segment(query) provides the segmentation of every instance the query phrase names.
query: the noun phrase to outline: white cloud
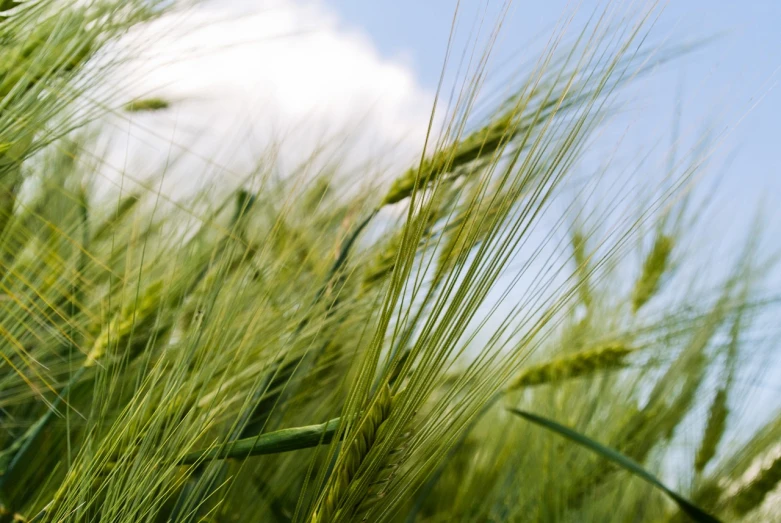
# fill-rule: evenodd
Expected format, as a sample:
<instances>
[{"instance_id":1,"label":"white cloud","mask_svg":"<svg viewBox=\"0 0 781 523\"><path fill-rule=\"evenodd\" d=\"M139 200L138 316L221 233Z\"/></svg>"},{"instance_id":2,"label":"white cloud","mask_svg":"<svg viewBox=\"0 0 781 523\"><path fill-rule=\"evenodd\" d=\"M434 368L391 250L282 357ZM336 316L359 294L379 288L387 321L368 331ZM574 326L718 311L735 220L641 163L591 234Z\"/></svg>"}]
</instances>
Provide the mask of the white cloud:
<instances>
[{"instance_id":1,"label":"white cloud","mask_svg":"<svg viewBox=\"0 0 781 523\"><path fill-rule=\"evenodd\" d=\"M415 159L423 144L434 94L420 86L409 66L381 57L367 36L340 27L338 17L321 2L213 0L162 19L129 36L125 43L140 57L123 68L118 83L127 99L155 94L175 102L166 112L131 115L131 121L117 121L119 143L111 151L111 165L118 167L127 164L129 173L159 168L169 150L176 155L177 147L170 148L171 140L188 147L184 178L209 169L212 176L245 171L269 143L279 143L279 167L289 167L326 139L347 139L350 145L341 159L349 166L368 159L380 160L374 168L406 166ZM210 159L226 169L216 169L203 159ZM133 136L127 143L121 137Z\"/></svg>"}]
</instances>

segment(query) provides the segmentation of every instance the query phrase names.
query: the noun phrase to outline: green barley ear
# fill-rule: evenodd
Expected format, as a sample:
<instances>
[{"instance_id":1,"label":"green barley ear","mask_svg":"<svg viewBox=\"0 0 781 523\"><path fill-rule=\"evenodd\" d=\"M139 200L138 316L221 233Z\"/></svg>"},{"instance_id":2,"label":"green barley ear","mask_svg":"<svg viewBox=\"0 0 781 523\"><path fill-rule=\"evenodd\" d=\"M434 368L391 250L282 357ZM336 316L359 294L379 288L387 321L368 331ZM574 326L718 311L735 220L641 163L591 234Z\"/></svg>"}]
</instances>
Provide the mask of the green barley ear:
<instances>
[{"instance_id":1,"label":"green barley ear","mask_svg":"<svg viewBox=\"0 0 781 523\"><path fill-rule=\"evenodd\" d=\"M660 287L663 274L668 267L672 250L674 246L674 241L672 237L663 234L659 234L643 265L641 276L637 281L632 296L632 308L635 313L641 308L656 294Z\"/></svg>"},{"instance_id":2,"label":"green barley ear","mask_svg":"<svg viewBox=\"0 0 781 523\"><path fill-rule=\"evenodd\" d=\"M713 459L726 429L726 424L729 413L728 402L728 391L733 388L735 371L738 361L738 354L745 307L740 306L731 327L729 344L726 358L727 374L725 381L719 388L711 406L703 437L695 458L695 470L700 474L709 462ZM743 298L745 300L745 291Z\"/></svg>"},{"instance_id":3,"label":"green barley ear","mask_svg":"<svg viewBox=\"0 0 781 523\"><path fill-rule=\"evenodd\" d=\"M92 367L105 358L111 348L122 350L129 344L130 358L134 357L136 352L144 347L150 337L150 331L158 321L158 315L165 302L164 297L165 289L163 280L159 280L150 285L137 301L132 300L122 308L102 331L95 341L84 363L84 367ZM164 322L157 330L162 331L166 328Z\"/></svg>"},{"instance_id":4,"label":"green barley ear","mask_svg":"<svg viewBox=\"0 0 781 523\"><path fill-rule=\"evenodd\" d=\"M416 187L421 190L443 178L451 179L474 172L473 167L494 163L511 147L528 145L527 138L541 128L545 128L548 123L571 110L577 110L590 99L598 95L606 86L598 82L591 84L587 79L581 89L573 89L572 85L561 84L560 72L554 68L550 71L544 70L543 76L534 78L533 82L506 99L485 125L447 147L436 151L417 166L411 168L393 182L381 205L390 205L401 201L411 196ZM549 72L553 76L545 77Z\"/></svg>"},{"instance_id":5,"label":"green barley ear","mask_svg":"<svg viewBox=\"0 0 781 523\"><path fill-rule=\"evenodd\" d=\"M401 201L411 196L416 186L423 188L434 179L435 176L441 174L432 172L434 167L431 162L426 161L418 168L410 168L401 176L394 181L385 197L382 201L381 206L390 205Z\"/></svg>"},{"instance_id":6,"label":"green barley ear","mask_svg":"<svg viewBox=\"0 0 781 523\"><path fill-rule=\"evenodd\" d=\"M383 206L399 202L411 196L417 186L419 192L449 173L465 174L461 169L474 162L490 158L508 144L511 138L521 132L517 127L516 107L512 108L500 117L492 120L490 124L474 132L462 140L451 146L438 151L430 158L424 160L420 166L411 168L394 181L382 202Z\"/></svg>"},{"instance_id":7,"label":"green barley ear","mask_svg":"<svg viewBox=\"0 0 781 523\"><path fill-rule=\"evenodd\" d=\"M506 389L508 392L539 385L568 380L590 375L597 372L620 369L627 366L627 359L636 349L623 343L614 343L576 353L558 358L548 362L533 366L521 371L511 382Z\"/></svg>"},{"instance_id":8,"label":"green barley ear","mask_svg":"<svg viewBox=\"0 0 781 523\"><path fill-rule=\"evenodd\" d=\"M155 112L167 109L170 107L170 102L162 98L153 97L150 98L135 100L125 105L124 110L131 113L144 112Z\"/></svg>"},{"instance_id":9,"label":"green barley ear","mask_svg":"<svg viewBox=\"0 0 781 523\"><path fill-rule=\"evenodd\" d=\"M381 435L381 429L391 413L392 399L389 385L385 384L380 387L377 397L368 413L360 419L356 434L349 438L350 443L348 447L340 452L336 467L328 481L326 492L311 519L311 523L327 523L349 515L355 507L342 507L342 500L346 495L364 460Z\"/></svg>"},{"instance_id":10,"label":"green barley ear","mask_svg":"<svg viewBox=\"0 0 781 523\"><path fill-rule=\"evenodd\" d=\"M744 516L756 508L762 505L767 496L774 491L781 482L781 455L777 455L770 463L763 466L749 482L740 487L736 494L728 500L728 504L737 515Z\"/></svg>"},{"instance_id":11,"label":"green barley ear","mask_svg":"<svg viewBox=\"0 0 781 523\"><path fill-rule=\"evenodd\" d=\"M703 471L705 467L715 455L719 443L724 433L729 412L727 404L727 387L721 387L717 392L710 409L708 418L703 438L695 458L695 469L699 474Z\"/></svg>"},{"instance_id":12,"label":"green barley ear","mask_svg":"<svg viewBox=\"0 0 781 523\"><path fill-rule=\"evenodd\" d=\"M422 190L444 178L453 179L476 171L472 168L498 158L513 141L524 137L537 126L541 126L552 113L547 111L550 100L533 96L540 93L516 94L500 107L487 124L449 146L434 152L432 156L423 160L421 164L410 169L394 181L382 202L383 206L399 202L411 196L415 189ZM562 92L559 96L568 98L558 109L562 110L572 101ZM521 120L522 113L535 116Z\"/></svg>"},{"instance_id":13,"label":"green barley ear","mask_svg":"<svg viewBox=\"0 0 781 523\"><path fill-rule=\"evenodd\" d=\"M387 495L390 484L398 475L399 471L408 455L408 451L410 447L410 442L414 433L414 430L407 430L395 438L393 444L393 448L386 457L381 467L373 477L368 490L362 500L358 501L354 514L354 519L360 518L361 521L367 521L368 515L367 513L383 501Z\"/></svg>"}]
</instances>

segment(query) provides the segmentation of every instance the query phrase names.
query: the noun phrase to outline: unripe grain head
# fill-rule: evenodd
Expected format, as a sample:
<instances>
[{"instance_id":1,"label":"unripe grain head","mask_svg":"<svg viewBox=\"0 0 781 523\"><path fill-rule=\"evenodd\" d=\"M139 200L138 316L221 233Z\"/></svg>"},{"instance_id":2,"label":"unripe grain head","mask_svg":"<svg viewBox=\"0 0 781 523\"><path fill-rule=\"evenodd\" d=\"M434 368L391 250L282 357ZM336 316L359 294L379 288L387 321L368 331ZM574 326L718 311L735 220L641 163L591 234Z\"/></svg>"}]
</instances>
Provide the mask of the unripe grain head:
<instances>
[{"instance_id":1,"label":"unripe grain head","mask_svg":"<svg viewBox=\"0 0 781 523\"><path fill-rule=\"evenodd\" d=\"M604 370L612 370L622 368L627 365L626 359L635 349L623 343L616 343L583 351L570 355L561 357L548 362L526 368L520 372L507 388L507 392L527 387L582 377Z\"/></svg>"}]
</instances>

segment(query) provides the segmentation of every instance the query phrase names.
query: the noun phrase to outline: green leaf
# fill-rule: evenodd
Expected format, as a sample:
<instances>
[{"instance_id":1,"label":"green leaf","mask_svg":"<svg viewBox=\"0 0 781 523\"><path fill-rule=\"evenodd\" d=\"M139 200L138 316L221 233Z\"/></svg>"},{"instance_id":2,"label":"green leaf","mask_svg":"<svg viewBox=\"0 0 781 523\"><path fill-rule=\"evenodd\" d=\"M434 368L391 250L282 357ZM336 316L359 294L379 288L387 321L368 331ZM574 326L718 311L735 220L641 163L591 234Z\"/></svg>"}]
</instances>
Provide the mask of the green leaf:
<instances>
[{"instance_id":1,"label":"green leaf","mask_svg":"<svg viewBox=\"0 0 781 523\"><path fill-rule=\"evenodd\" d=\"M309 448L330 443L340 422L340 418L336 418L321 424L285 429L257 436L241 439L231 443L189 453L178 463L182 465L217 459L246 458L251 456L280 453Z\"/></svg>"},{"instance_id":2,"label":"green leaf","mask_svg":"<svg viewBox=\"0 0 781 523\"><path fill-rule=\"evenodd\" d=\"M639 463L611 448L607 447L572 429L562 425L554 421L519 409L511 408L509 411L525 419L559 434L582 446L591 450L660 489L672 499L680 508L684 512L697 522L712 523L720 523L720 521L682 496L673 491L662 483L659 479L643 468Z\"/></svg>"}]
</instances>

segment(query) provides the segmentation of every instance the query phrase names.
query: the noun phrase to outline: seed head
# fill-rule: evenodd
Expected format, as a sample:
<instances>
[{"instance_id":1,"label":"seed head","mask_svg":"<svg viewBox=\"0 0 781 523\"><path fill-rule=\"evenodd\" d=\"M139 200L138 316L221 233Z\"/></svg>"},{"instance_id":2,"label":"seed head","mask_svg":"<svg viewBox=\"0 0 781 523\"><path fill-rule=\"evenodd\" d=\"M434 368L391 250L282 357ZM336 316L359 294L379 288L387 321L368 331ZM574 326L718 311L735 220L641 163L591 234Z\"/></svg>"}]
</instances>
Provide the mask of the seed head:
<instances>
[{"instance_id":1,"label":"seed head","mask_svg":"<svg viewBox=\"0 0 781 523\"><path fill-rule=\"evenodd\" d=\"M525 369L515 378L506 389L510 391L532 386L571 379L580 377L604 370L610 370L626 367L626 359L635 349L621 343L616 343L580 352Z\"/></svg>"},{"instance_id":2,"label":"seed head","mask_svg":"<svg viewBox=\"0 0 781 523\"><path fill-rule=\"evenodd\" d=\"M632 299L633 312L635 313L653 297L659 289L662 277L668 266L669 258L673 248L674 242L670 236L659 234L651 251L648 255L643 266L642 273L635 286Z\"/></svg>"}]
</instances>

